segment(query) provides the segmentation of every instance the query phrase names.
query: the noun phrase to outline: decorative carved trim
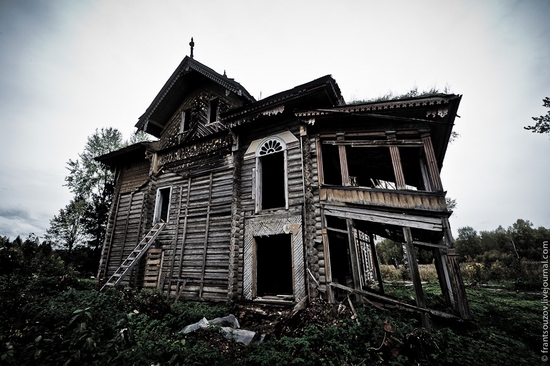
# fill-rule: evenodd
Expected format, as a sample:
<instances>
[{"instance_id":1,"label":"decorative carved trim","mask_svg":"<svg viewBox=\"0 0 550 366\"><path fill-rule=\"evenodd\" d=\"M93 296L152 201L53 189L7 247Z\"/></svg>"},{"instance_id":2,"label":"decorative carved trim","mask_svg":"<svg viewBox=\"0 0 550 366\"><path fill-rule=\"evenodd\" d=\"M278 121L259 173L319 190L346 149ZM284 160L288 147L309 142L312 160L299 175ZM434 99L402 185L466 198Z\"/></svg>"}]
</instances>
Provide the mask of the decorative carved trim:
<instances>
[{"instance_id":1,"label":"decorative carved trim","mask_svg":"<svg viewBox=\"0 0 550 366\"><path fill-rule=\"evenodd\" d=\"M252 290L254 283L253 275L254 271L252 259L254 247L254 237L267 236L281 234L292 234L291 240L293 268L293 285L295 302L298 302L306 296L304 258L302 227L302 216L288 216L290 217L268 218L252 218L245 221L244 250L243 297L252 301Z\"/></svg>"}]
</instances>

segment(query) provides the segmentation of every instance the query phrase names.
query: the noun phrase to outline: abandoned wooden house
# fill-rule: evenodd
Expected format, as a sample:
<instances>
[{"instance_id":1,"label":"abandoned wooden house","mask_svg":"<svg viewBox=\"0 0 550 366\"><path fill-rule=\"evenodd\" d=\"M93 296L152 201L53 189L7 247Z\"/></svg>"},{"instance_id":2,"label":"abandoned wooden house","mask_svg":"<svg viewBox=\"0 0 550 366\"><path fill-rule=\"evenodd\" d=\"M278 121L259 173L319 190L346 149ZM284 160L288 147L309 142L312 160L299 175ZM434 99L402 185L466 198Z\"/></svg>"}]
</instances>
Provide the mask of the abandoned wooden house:
<instances>
[{"instance_id":1,"label":"abandoned wooden house","mask_svg":"<svg viewBox=\"0 0 550 366\"><path fill-rule=\"evenodd\" d=\"M155 137L158 141L138 143L96 158L116 173L115 191L98 276L104 287L121 284L158 288L172 296L219 301L235 300L293 305L303 300L321 297L332 302L341 300L350 293L362 298L396 304L395 300L385 294L376 252L375 238L386 238L403 243L415 289L416 304L399 304L425 313L444 314L427 306L418 271L415 249L433 251L442 295L454 315L466 320L470 317L448 220L449 215L440 173L461 96L452 94L435 94L421 97L346 105L335 80L330 76L325 76L257 101L237 82L186 56L139 119L135 127Z\"/></svg>"}]
</instances>

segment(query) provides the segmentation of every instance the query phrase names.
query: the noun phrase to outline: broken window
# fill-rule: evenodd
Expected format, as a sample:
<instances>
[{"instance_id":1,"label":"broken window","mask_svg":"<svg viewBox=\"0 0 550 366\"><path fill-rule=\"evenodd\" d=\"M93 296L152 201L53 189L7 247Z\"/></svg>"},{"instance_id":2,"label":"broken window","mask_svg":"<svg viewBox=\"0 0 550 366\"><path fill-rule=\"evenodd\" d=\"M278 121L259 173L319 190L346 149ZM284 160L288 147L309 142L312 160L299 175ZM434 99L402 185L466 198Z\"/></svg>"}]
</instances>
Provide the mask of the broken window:
<instances>
[{"instance_id":1,"label":"broken window","mask_svg":"<svg viewBox=\"0 0 550 366\"><path fill-rule=\"evenodd\" d=\"M253 238L255 239L256 270L256 296L293 296L292 268L291 234L280 234Z\"/></svg>"},{"instance_id":2,"label":"broken window","mask_svg":"<svg viewBox=\"0 0 550 366\"><path fill-rule=\"evenodd\" d=\"M323 175L322 180L325 185L343 185L382 189L398 189L431 191L430 181L424 155L424 150L419 140L404 141L403 146L396 144L391 145L388 140L365 139L354 140L326 140L322 142L321 148Z\"/></svg>"},{"instance_id":3,"label":"broken window","mask_svg":"<svg viewBox=\"0 0 550 366\"><path fill-rule=\"evenodd\" d=\"M155 224L160 221L168 222L170 201L171 187L164 188L158 189L156 198L154 218L153 220Z\"/></svg>"},{"instance_id":4,"label":"broken window","mask_svg":"<svg viewBox=\"0 0 550 366\"><path fill-rule=\"evenodd\" d=\"M256 154L256 211L279 208L288 208L287 199L287 185L286 162L286 145L280 138L273 137L265 140L258 148Z\"/></svg>"}]
</instances>

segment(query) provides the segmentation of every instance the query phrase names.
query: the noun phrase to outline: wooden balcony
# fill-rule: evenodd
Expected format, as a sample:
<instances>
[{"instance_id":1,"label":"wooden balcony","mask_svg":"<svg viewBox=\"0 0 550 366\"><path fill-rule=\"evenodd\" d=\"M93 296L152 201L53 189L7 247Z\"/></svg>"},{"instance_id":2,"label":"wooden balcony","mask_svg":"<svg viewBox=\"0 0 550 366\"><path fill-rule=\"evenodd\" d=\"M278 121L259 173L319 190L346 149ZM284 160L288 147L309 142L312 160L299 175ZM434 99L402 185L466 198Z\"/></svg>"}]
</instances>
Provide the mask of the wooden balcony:
<instances>
[{"instance_id":1,"label":"wooden balcony","mask_svg":"<svg viewBox=\"0 0 550 366\"><path fill-rule=\"evenodd\" d=\"M322 202L327 203L335 203L334 202L374 206L407 210L417 210L437 212L448 212L444 192L428 192L420 191L388 190L374 189L359 187L341 187L321 187L320 192L320 198Z\"/></svg>"}]
</instances>

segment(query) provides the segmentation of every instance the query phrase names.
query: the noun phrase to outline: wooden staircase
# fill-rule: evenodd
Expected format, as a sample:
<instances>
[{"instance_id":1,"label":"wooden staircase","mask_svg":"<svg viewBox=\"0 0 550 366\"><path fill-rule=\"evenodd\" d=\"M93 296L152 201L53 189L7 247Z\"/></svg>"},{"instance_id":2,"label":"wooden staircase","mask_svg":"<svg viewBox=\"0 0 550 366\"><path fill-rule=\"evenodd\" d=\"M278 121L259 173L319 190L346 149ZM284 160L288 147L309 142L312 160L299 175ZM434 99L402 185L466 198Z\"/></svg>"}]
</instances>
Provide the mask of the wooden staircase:
<instances>
[{"instance_id":1,"label":"wooden staircase","mask_svg":"<svg viewBox=\"0 0 550 366\"><path fill-rule=\"evenodd\" d=\"M132 268L147 251L162 230L166 226L166 222L159 222L154 225L152 229L151 229L123 262L105 284L101 287L100 292L107 287L113 287L118 285Z\"/></svg>"}]
</instances>

